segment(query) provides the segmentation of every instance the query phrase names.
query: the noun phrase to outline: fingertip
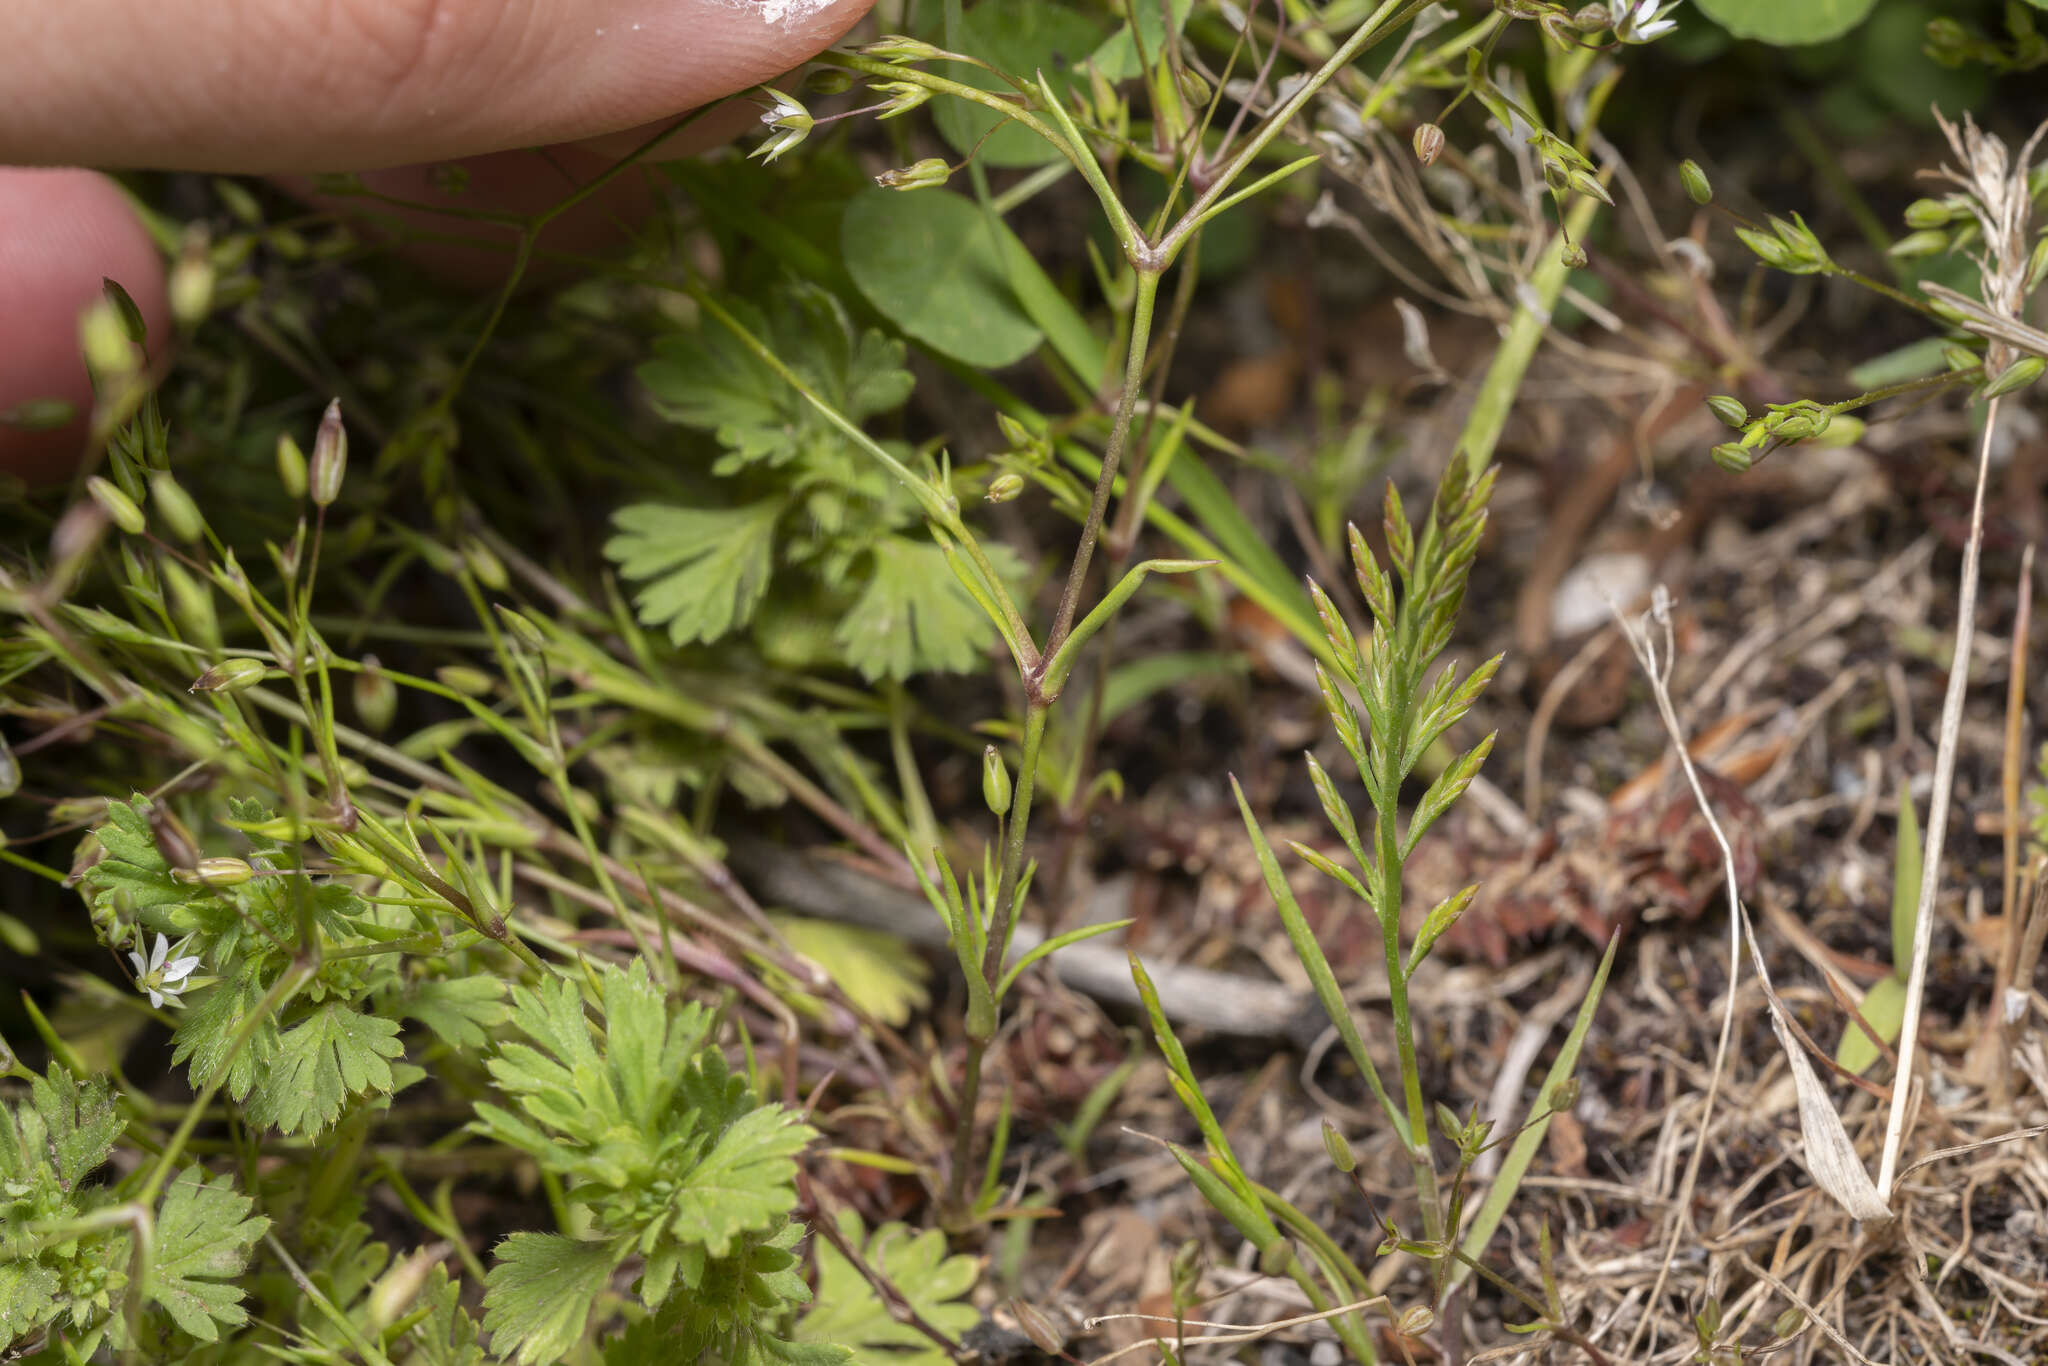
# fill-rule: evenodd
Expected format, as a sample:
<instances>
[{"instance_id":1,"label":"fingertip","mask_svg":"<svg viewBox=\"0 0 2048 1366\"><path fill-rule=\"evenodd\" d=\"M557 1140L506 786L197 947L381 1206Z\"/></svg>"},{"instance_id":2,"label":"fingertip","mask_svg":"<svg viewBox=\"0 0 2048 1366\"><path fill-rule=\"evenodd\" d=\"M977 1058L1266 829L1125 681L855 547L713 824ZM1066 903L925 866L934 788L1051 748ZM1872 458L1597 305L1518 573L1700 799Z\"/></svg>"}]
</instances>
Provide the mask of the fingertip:
<instances>
[{"instance_id":1,"label":"fingertip","mask_svg":"<svg viewBox=\"0 0 2048 1366\"><path fill-rule=\"evenodd\" d=\"M65 425L35 431L0 421L0 470L34 484L60 480L71 472L83 451L92 391L78 342L78 316L100 296L106 278L120 283L141 310L152 346L162 345L169 329L163 265L156 248L118 188L103 175L75 168L0 168L0 346L0 415L18 411L22 405L52 399L70 403L78 416Z\"/></svg>"}]
</instances>

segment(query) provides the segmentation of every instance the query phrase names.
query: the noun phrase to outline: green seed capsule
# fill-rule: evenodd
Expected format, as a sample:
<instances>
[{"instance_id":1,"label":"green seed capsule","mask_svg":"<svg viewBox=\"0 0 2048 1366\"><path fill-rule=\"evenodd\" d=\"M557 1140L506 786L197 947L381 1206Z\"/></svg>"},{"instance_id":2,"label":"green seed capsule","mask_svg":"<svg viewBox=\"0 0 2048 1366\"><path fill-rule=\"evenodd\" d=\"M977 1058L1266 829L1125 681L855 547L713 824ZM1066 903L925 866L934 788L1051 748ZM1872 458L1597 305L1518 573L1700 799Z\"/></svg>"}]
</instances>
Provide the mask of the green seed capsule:
<instances>
[{"instance_id":1,"label":"green seed capsule","mask_svg":"<svg viewBox=\"0 0 2048 1366\"><path fill-rule=\"evenodd\" d=\"M2048 361L2039 356L2029 355L2011 364L1980 391L1980 397L1988 400L2012 393L2033 384L2048 368Z\"/></svg>"},{"instance_id":2,"label":"green seed capsule","mask_svg":"<svg viewBox=\"0 0 2048 1366\"><path fill-rule=\"evenodd\" d=\"M1332 1122L1325 1118L1322 1122L1322 1136L1327 1155L1340 1172L1348 1174L1355 1170L1356 1160L1348 1141Z\"/></svg>"},{"instance_id":3,"label":"green seed capsule","mask_svg":"<svg viewBox=\"0 0 2048 1366\"><path fill-rule=\"evenodd\" d=\"M268 665L259 660L246 657L231 657L213 666L200 675L190 686L190 692L203 694L238 691L253 686L264 678L269 671Z\"/></svg>"},{"instance_id":4,"label":"green seed capsule","mask_svg":"<svg viewBox=\"0 0 2048 1366\"><path fill-rule=\"evenodd\" d=\"M314 503L322 508L331 505L337 498L344 478L347 462L347 437L337 397L328 404L317 431L314 448L309 465L308 490Z\"/></svg>"},{"instance_id":5,"label":"green seed capsule","mask_svg":"<svg viewBox=\"0 0 2048 1366\"><path fill-rule=\"evenodd\" d=\"M80 321L80 343L88 366L93 375L103 380L129 376L139 369L138 349L116 305L103 297L89 307Z\"/></svg>"},{"instance_id":6,"label":"green seed capsule","mask_svg":"<svg viewBox=\"0 0 2048 1366\"><path fill-rule=\"evenodd\" d=\"M1739 443L1730 442L1715 446L1712 451L1712 457L1717 465L1734 473L1745 473L1753 464L1753 457L1751 452Z\"/></svg>"},{"instance_id":7,"label":"green seed capsule","mask_svg":"<svg viewBox=\"0 0 2048 1366\"><path fill-rule=\"evenodd\" d=\"M88 492L114 525L129 535L139 535L145 530L146 520L140 507L121 489L103 476L95 476L87 481Z\"/></svg>"},{"instance_id":8,"label":"green seed capsule","mask_svg":"<svg viewBox=\"0 0 2048 1366\"><path fill-rule=\"evenodd\" d=\"M243 859L231 857L201 858L193 868L174 870L173 875L178 881L218 888L228 888L247 883L255 876L253 868Z\"/></svg>"},{"instance_id":9,"label":"green seed capsule","mask_svg":"<svg viewBox=\"0 0 2048 1366\"><path fill-rule=\"evenodd\" d=\"M985 747L983 759L983 788L985 804L990 811L1000 818L1006 815L1011 805L1012 795L1011 779L997 747L991 744Z\"/></svg>"},{"instance_id":10,"label":"green seed capsule","mask_svg":"<svg viewBox=\"0 0 2048 1366\"><path fill-rule=\"evenodd\" d=\"M294 499L303 498L307 489L307 462L303 451L288 433L280 433L276 450L276 461L279 478L288 496Z\"/></svg>"},{"instance_id":11,"label":"green seed capsule","mask_svg":"<svg viewBox=\"0 0 2048 1366\"><path fill-rule=\"evenodd\" d=\"M364 729L372 735L380 735L389 729L395 717L397 702L397 686L381 669L375 656L365 656L363 671L356 676L353 687L353 698L356 713Z\"/></svg>"},{"instance_id":12,"label":"green seed capsule","mask_svg":"<svg viewBox=\"0 0 2048 1366\"><path fill-rule=\"evenodd\" d=\"M1950 242L1949 233L1938 229L1926 229L1911 233L1895 242L1889 249L1888 255L1901 259L1913 259L1938 254L1948 249Z\"/></svg>"},{"instance_id":13,"label":"green seed capsule","mask_svg":"<svg viewBox=\"0 0 2048 1366\"><path fill-rule=\"evenodd\" d=\"M1739 430L1747 424L1749 416L1745 405L1735 396L1722 394L1710 397L1706 402L1713 415L1727 427Z\"/></svg>"},{"instance_id":14,"label":"green seed capsule","mask_svg":"<svg viewBox=\"0 0 2048 1366\"><path fill-rule=\"evenodd\" d=\"M1440 156L1446 144L1446 135L1440 126L1432 122L1425 122L1418 125L1412 139L1413 151L1419 163L1425 167L1431 166Z\"/></svg>"},{"instance_id":15,"label":"green seed capsule","mask_svg":"<svg viewBox=\"0 0 2048 1366\"><path fill-rule=\"evenodd\" d=\"M1021 475L1011 472L1007 472L998 476L989 483L986 492L987 501L994 504L1006 503L1015 500L1024 490L1025 482Z\"/></svg>"},{"instance_id":16,"label":"green seed capsule","mask_svg":"<svg viewBox=\"0 0 2048 1366\"><path fill-rule=\"evenodd\" d=\"M496 686L496 680L489 674L479 669L465 665L451 665L436 669L436 678L445 686L455 691L469 696L480 697L490 694Z\"/></svg>"},{"instance_id":17,"label":"green seed capsule","mask_svg":"<svg viewBox=\"0 0 2048 1366\"><path fill-rule=\"evenodd\" d=\"M204 535L205 523L196 503L168 471L158 471L150 479L151 500L166 529L178 540L188 543L197 542Z\"/></svg>"},{"instance_id":18,"label":"green seed capsule","mask_svg":"<svg viewBox=\"0 0 2048 1366\"><path fill-rule=\"evenodd\" d=\"M509 578L502 560L482 541L473 537L464 539L461 546L461 554L471 573L482 586L493 591L505 591L509 585Z\"/></svg>"},{"instance_id":19,"label":"green seed capsule","mask_svg":"<svg viewBox=\"0 0 2048 1366\"><path fill-rule=\"evenodd\" d=\"M1696 161L1689 159L1682 161L1680 168L1680 178L1689 197L1697 205L1705 206L1713 200L1713 189L1706 174Z\"/></svg>"},{"instance_id":20,"label":"green seed capsule","mask_svg":"<svg viewBox=\"0 0 2048 1366\"><path fill-rule=\"evenodd\" d=\"M1904 211L1903 218L1908 227L1917 230L1944 228L1951 220L1953 215L1949 207L1941 201L1923 198L1912 203Z\"/></svg>"},{"instance_id":21,"label":"green seed capsule","mask_svg":"<svg viewBox=\"0 0 2048 1366\"><path fill-rule=\"evenodd\" d=\"M908 166L883 172L875 177L876 183L885 188L906 191L943 186L950 177L953 168L942 158L933 157L920 160Z\"/></svg>"}]
</instances>

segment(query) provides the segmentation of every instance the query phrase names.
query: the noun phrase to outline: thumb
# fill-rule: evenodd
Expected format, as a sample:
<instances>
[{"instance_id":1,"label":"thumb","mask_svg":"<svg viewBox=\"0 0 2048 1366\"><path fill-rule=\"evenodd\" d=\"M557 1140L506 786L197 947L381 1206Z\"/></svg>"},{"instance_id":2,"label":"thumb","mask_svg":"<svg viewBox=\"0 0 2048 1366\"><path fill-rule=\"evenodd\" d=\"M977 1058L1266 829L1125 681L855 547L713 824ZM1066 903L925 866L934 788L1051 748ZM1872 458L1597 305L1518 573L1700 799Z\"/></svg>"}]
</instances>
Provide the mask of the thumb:
<instances>
[{"instance_id":1,"label":"thumb","mask_svg":"<svg viewBox=\"0 0 2048 1366\"><path fill-rule=\"evenodd\" d=\"M76 164L261 173L360 170L582 139L652 123L772 78L814 55L857 21L873 0L329 0L317 5L298 0L67 0L35 7L35 20L0 50L0 86L9 92L0 124L0 164Z\"/></svg>"}]
</instances>

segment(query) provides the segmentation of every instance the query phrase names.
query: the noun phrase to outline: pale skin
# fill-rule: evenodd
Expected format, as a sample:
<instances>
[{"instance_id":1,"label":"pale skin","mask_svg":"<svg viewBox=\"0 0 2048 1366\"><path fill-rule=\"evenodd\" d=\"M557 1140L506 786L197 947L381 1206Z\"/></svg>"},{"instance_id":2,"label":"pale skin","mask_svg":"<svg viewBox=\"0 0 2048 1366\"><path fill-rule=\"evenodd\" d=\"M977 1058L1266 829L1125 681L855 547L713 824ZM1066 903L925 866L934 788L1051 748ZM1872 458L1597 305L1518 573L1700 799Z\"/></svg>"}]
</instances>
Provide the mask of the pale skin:
<instances>
[{"instance_id":1,"label":"pale skin","mask_svg":"<svg viewBox=\"0 0 2048 1366\"><path fill-rule=\"evenodd\" d=\"M113 184L90 167L265 174L285 182L322 171L362 171L377 188L405 198L435 199L431 167L461 158L471 182L459 205L530 211L547 207L683 113L776 78L838 39L873 3L869 0L66 0L11 6L0 31L0 301L0 414L32 399L63 398L85 410L91 399L76 340L78 314L112 277L136 299L154 339L168 334L163 261ZM628 175L555 224L542 245L584 250L615 236L646 202L645 185ZM40 480L62 477L78 456L80 428L30 434L0 425L0 470ZM732 137L755 121L756 109L738 100L699 119L661 152L683 155ZM498 267L485 255L429 262L473 280Z\"/></svg>"}]
</instances>

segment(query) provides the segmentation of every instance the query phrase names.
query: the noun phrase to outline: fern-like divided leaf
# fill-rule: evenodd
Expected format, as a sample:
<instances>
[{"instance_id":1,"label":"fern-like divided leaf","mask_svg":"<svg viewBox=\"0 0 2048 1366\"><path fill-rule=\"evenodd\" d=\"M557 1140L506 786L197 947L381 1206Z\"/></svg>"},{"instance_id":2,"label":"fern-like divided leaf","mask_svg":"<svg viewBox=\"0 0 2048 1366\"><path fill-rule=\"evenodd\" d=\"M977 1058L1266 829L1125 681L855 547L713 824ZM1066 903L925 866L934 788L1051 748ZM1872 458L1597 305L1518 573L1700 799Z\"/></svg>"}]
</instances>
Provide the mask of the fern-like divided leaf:
<instances>
[{"instance_id":1,"label":"fern-like divided leaf","mask_svg":"<svg viewBox=\"0 0 2048 1366\"><path fill-rule=\"evenodd\" d=\"M639 587L634 600L641 621L666 630L677 645L715 642L748 628L763 655L790 667L849 666L872 680L972 668L993 641L992 628L923 528L918 504L893 475L824 417L809 400L723 327L708 321L693 331L664 339L638 374L656 410L679 424L712 433L720 451L695 497L632 504L619 510L605 554ZM733 316L836 412L855 425L900 406L913 387L902 344L873 331L856 331L835 299L814 288L795 286L778 291L760 308L733 301ZM1020 563L997 546L990 557L1006 580L1021 580ZM893 454L908 462L908 448L892 445Z\"/></svg>"},{"instance_id":2,"label":"fern-like divided leaf","mask_svg":"<svg viewBox=\"0 0 2048 1366\"><path fill-rule=\"evenodd\" d=\"M760 1101L708 1040L711 1017L699 1006L674 1007L637 959L629 969L606 967L597 983L602 1025L592 1026L576 983L565 977L515 992L511 1022L528 1041L504 1045L488 1065L509 1105L478 1104L476 1130L530 1154L565 1185L590 1218L580 1237L520 1233L501 1245L484 1300L494 1351L523 1363L552 1360L587 1334L599 1297L630 1256L642 1259L638 1296L652 1310L674 1305L675 1332L702 1347L667 1360L688 1361L713 1348L729 1362L769 1349L789 1311L808 1297L792 1250L801 1232L792 1222L796 1156L815 1134L791 1110Z\"/></svg>"},{"instance_id":3,"label":"fern-like divided leaf","mask_svg":"<svg viewBox=\"0 0 2048 1366\"><path fill-rule=\"evenodd\" d=\"M297 854L272 843L259 843L249 851L250 879L220 888L181 881L157 845L146 797L109 806L107 821L93 833L103 855L83 874L81 886L101 938L111 949L146 942L154 934L177 938L200 964L190 995L178 995L173 1062L188 1065L194 1089L216 1086L245 1106L249 1122L293 1136L312 1135L335 1123L351 1103L385 1097L419 1073L403 1064L396 1017L405 1012L447 1027L460 1000L485 1021L501 1018L496 985L460 988L446 982L418 988L419 1011L400 1007L408 989L398 954L361 957L327 954L298 992L259 1014L272 987L293 968L303 929L309 927L324 949L388 942L394 927L344 881L317 881L289 868ZM260 803L229 800L234 826L246 834L276 824Z\"/></svg>"},{"instance_id":4,"label":"fern-like divided leaf","mask_svg":"<svg viewBox=\"0 0 2048 1366\"><path fill-rule=\"evenodd\" d=\"M57 1323L78 1335L105 1334L118 1344L129 1341L120 1309L133 1290L127 1271L135 1263L132 1224L112 1221L48 1244L37 1235L120 1205L124 1197L118 1187L91 1184L89 1178L105 1164L125 1124L105 1079L76 1079L57 1063L46 1074L31 1081L27 1101L0 1106L0 1350ZM219 1341L221 1328L248 1323L237 1278L246 1269L250 1247L270 1226L228 1176L211 1177L194 1165L172 1180L155 1213L148 1275L140 1288L143 1302L161 1308L170 1323L153 1314L142 1323L153 1360L183 1359L184 1353L166 1344Z\"/></svg>"},{"instance_id":5,"label":"fern-like divided leaf","mask_svg":"<svg viewBox=\"0 0 2048 1366\"><path fill-rule=\"evenodd\" d=\"M238 1193L227 1175L209 1181L198 1167L189 1167L171 1182L156 1218L156 1256L143 1289L148 1300L165 1308L180 1329L205 1342L217 1341L220 1326L238 1327L249 1321L240 1301L244 1292L234 1281L247 1266L250 1247L269 1229L269 1219L250 1214L254 1201Z\"/></svg>"},{"instance_id":6,"label":"fern-like divided leaf","mask_svg":"<svg viewBox=\"0 0 2048 1366\"><path fill-rule=\"evenodd\" d=\"M980 1322L979 1310L961 1299L973 1285L980 1271L974 1257L948 1256L945 1236L936 1229L914 1234L902 1224L884 1224L868 1240L858 1214L845 1209L838 1214L838 1228L847 1245L862 1250L863 1259L905 1297L912 1309L929 1325L956 1339ZM822 1239L816 1247L818 1296L796 1326L796 1337L803 1342L844 1344L866 1360L887 1360L895 1366L948 1366L948 1356L919 1330L897 1319L858 1269Z\"/></svg>"}]
</instances>

